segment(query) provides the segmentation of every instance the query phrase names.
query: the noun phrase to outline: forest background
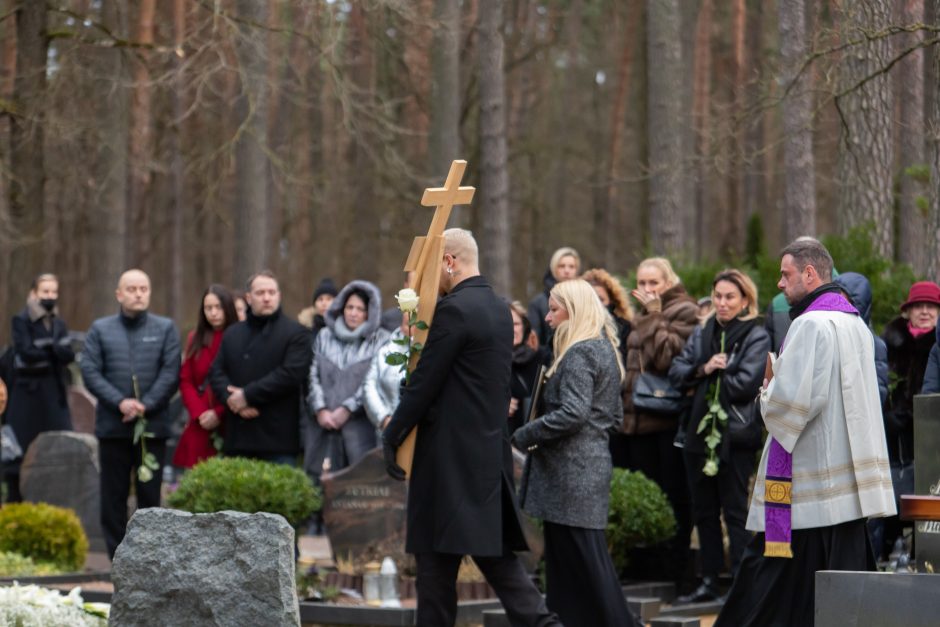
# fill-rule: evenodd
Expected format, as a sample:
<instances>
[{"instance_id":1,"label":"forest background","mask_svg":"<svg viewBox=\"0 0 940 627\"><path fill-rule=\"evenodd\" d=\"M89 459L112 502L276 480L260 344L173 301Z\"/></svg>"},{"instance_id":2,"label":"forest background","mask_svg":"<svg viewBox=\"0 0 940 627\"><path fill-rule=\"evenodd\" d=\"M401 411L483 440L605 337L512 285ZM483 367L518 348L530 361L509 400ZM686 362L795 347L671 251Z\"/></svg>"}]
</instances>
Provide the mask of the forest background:
<instances>
[{"instance_id":1,"label":"forest background","mask_svg":"<svg viewBox=\"0 0 940 627\"><path fill-rule=\"evenodd\" d=\"M410 239L426 230L432 210L418 206L423 188L442 184L452 158L469 160L467 183L478 188L473 205L455 208L451 223L473 229L482 245L482 269L501 293L524 301L539 291L550 253L563 244L579 249L586 267L602 266L627 279L637 261L650 253L670 256L693 295L705 295L714 272L728 264L745 265L758 281L764 304L774 295L779 265L774 252L796 235L817 234L831 245L838 269L865 272L874 283L876 324L894 316L913 277L936 278L940 235L940 0L0 0L0 302L4 321L22 308L30 279L41 271L55 271L61 279L61 313L72 329L83 330L95 317L115 312L114 285L122 269L139 266L153 277L153 311L173 316L184 329L194 324L200 295L210 281L241 288L250 273L266 266L279 274L288 314L307 306L319 277L372 279L388 297L399 287ZM0 325L0 345L10 337L7 323Z\"/></svg>"}]
</instances>

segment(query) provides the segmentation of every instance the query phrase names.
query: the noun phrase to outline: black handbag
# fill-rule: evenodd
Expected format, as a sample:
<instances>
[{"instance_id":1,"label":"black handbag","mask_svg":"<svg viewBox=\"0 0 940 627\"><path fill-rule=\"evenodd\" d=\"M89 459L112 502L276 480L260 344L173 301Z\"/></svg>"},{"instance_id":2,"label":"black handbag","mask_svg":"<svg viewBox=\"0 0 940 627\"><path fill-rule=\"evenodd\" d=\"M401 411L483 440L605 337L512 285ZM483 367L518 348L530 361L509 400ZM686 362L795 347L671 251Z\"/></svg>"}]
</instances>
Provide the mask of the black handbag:
<instances>
[{"instance_id":1,"label":"black handbag","mask_svg":"<svg viewBox=\"0 0 940 627\"><path fill-rule=\"evenodd\" d=\"M671 385L668 377L643 371L641 367L641 371L634 383L632 395L633 404L635 410L645 413L675 416L682 412L689 402L689 397Z\"/></svg>"},{"instance_id":2,"label":"black handbag","mask_svg":"<svg viewBox=\"0 0 940 627\"><path fill-rule=\"evenodd\" d=\"M756 449L760 447L762 442L763 422L761 414L759 398L747 403L732 404L728 413L727 429L731 445L736 448L743 448Z\"/></svg>"}]
</instances>

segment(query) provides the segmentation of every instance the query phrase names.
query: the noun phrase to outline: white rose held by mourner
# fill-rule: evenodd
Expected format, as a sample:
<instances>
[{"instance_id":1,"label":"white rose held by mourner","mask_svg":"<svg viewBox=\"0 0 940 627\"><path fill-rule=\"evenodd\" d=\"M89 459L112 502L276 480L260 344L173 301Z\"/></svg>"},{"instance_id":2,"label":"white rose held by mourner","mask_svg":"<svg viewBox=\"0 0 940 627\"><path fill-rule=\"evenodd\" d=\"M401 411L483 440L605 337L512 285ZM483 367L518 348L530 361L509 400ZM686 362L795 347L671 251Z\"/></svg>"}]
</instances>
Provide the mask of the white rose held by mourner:
<instances>
[{"instance_id":1,"label":"white rose held by mourner","mask_svg":"<svg viewBox=\"0 0 940 627\"><path fill-rule=\"evenodd\" d=\"M416 313L418 308L419 300L418 294L412 288L404 288L398 292L395 298L398 302L399 309L404 313Z\"/></svg>"},{"instance_id":2,"label":"white rose held by mourner","mask_svg":"<svg viewBox=\"0 0 940 627\"><path fill-rule=\"evenodd\" d=\"M406 337L391 340L404 348L404 352L390 352L386 357L386 363L395 366L399 366L403 374L403 379L406 386L410 378L408 367L411 358L422 350L423 346L420 342L413 342L414 329L426 330L430 327L423 321L417 320L417 312L420 300L418 294L412 288L403 288L395 297L398 303L399 308L408 321L408 333Z\"/></svg>"}]
</instances>

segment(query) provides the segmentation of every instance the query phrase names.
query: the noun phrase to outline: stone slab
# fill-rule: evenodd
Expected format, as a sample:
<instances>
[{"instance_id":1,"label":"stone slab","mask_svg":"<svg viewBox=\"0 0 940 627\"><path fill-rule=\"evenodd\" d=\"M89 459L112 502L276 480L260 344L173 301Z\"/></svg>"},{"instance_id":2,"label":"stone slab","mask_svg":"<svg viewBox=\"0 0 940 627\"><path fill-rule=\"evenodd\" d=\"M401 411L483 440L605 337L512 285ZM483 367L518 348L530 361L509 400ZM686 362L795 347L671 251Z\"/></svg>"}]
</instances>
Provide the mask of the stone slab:
<instances>
[{"instance_id":1,"label":"stone slab","mask_svg":"<svg viewBox=\"0 0 940 627\"><path fill-rule=\"evenodd\" d=\"M653 619L650 623L650 627L700 627L701 621L699 617L685 616L661 616Z\"/></svg>"},{"instance_id":2,"label":"stone slab","mask_svg":"<svg viewBox=\"0 0 940 627\"><path fill-rule=\"evenodd\" d=\"M299 627L300 619L295 577L294 531L282 516L265 513L249 514L229 511L197 515L163 508L137 510L129 522L125 538L116 551L111 576L114 588L109 624L125 627L163 627L167 625L262 625L273 627Z\"/></svg>"},{"instance_id":3,"label":"stone slab","mask_svg":"<svg viewBox=\"0 0 940 627\"><path fill-rule=\"evenodd\" d=\"M499 609L501 610L490 610L483 612L483 627L512 627L512 626L506 614L505 610Z\"/></svg>"},{"instance_id":4,"label":"stone slab","mask_svg":"<svg viewBox=\"0 0 940 627\"><path fill-rule=\"evenodd\" d=\"M645 597L627 597L627 603L630 610L634 615L640 617L644 623L659 615L661 609L662 603L659 598Z\"/></svg>"},{"instance_id":5,"label":"stone slab","mask_svg":"<svg viewBox=\"0 0 940 627\"><path fill-rule=\"evenodd\" d=\"M412 608L375 608L360 606L345 606L322 603L302 602L300 606L301 619L304 626L340 625L349 626L416 626L416 610ZM485 616L491 612L502 612L500 602L493 600L463 601L458 603L456 625L461 627L473 625L478 626L485 622Z\"/></svg>"},{"instance_id":6,"label":"stone slab","mask_svg":"<svg viewBox=\"0 0 940 627\"><path fill-rule=\"evenodd\" d=\"M928 495L934 491L940 496L940 394L916 395L914 401L914 448L915 470L915 494ZM935 572L940 572L940 521L915 521L915 556L918 572L926 572L925 563L931 563Z\"/></svg>"},{"instance_id":7,"label":"stone slab","mask_svg":"<svg viewBox=\"0 0 940 627\"><path fill-rule=\"evenodd\" d=\"M668 603L676 598L676 585L672 582L638 582L621 586L625 596L640 597L652 597L660 599L663 603Z\"/></svg>"},{"instance_id":8,"label":"stone slab","mask_svg":"<svg viewBox=\"0 0 940 627\"><path fill-rule=\"evenodd\" d=\"M95 424L95 414L97 401L84 387L76 386L70 386L68 390L68 394L67 398L73 429L77 432L89 434L94 434Z\"/></svg>"},{"instance_id":9,"label":"stone slab","mask_svg":"<svg viewBox=\"0 0 940 627\"><path fill-rule=\"evenodd\" d=\"M843 627L848 624L857 627L936 627L940 622L940 575L837 571L818 571L816 575L815 592L815 627Z\"/></svg>"},{"instance_id":10,"label":"stone slab","mask_svg":"<svg viewBox=\"0 0 940 627\"><path fill-rule=\"evenodd\" d=\"M33 502L43 502L71 509L78 515L89 541L89 550L102 552L105 548L100 521L100 495L98 449L98 441L93 435L68 431L49 431L40 434L31 444L26 453L21 467L20 488L24 499Z\"/></svg>"},{"instance_id":11,"label":"stone slab","mask_svg":"<svg viewBox=\"0 0 940 627\"><path fill-rule=\"evenodd\" d=\"M392 479L387 473L381 449L375 448L356 464L335 473L325 474L322 479L324 497L323 514L334 559L339 564L351 564L357 572L362 572L364 564L371 561L380 561L387 556L391 556L401 572L406 564L412 564L412 559L404 553L406 517L406 483Z\"/></svg>"}]
</instances>

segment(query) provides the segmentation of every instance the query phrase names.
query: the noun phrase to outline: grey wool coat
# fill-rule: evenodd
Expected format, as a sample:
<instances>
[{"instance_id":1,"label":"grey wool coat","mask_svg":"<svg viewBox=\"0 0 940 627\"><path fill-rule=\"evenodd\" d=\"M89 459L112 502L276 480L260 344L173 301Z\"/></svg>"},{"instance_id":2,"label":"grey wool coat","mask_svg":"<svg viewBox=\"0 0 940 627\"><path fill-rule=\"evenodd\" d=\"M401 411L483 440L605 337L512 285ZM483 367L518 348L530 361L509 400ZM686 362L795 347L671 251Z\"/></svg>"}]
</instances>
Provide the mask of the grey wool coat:
<instances>
[{"instance_id":1,"label":"grey wool coat","mask_svg":"<svg viewBox=\"0 0 940 627\"><path fill-rule=\"evenodd\" d=\"M513 438L520 449L529 451L520 492L520 502L524 510L531 515L553 523L592 529L604 529L607 523L612 465L608 445L609 433L620 425L622 418L621 382L615 350L607 339L599 338L579 342L569 348L555 372L545 383L544 398L546 413L515 431Z\"/></svg>"}]
</instances>

